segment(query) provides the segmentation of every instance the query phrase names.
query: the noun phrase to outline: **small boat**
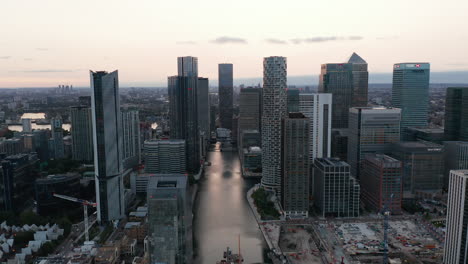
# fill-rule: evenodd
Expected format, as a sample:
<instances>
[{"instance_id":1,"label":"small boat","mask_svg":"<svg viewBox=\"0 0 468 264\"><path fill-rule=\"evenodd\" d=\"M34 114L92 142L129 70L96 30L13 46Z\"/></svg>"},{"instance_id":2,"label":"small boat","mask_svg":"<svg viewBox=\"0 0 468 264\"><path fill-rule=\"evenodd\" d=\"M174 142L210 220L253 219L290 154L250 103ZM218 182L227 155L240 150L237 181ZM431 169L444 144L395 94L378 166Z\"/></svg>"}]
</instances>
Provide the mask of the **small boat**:
<instances>
[{"instance_id":1,"label":"small boat","mask_svg":"<svg viewBox=\"0 0 468 264\"><path fill-rule=\"evenodd\" d=\"M233 254L231 249L228 246L227 248L223 255L223 259L219 261L215 262L218 264L237 264L245 262L240 252L240 236L239 234L238 240L238 244L239 250L238 254Z\"/></svg>"},{"instance_id":2,"label":"small boat","mask_svg":"<svg viewBox=\"0 0 468 264\"><path fill-rule=\"evenodd\" d=\"M234 264L243 263L243 258L241 254L233 254L230 248L228 246L227 248L223 255L223 259L217 262L217 264Z\"/></svg>"}]
</instances>

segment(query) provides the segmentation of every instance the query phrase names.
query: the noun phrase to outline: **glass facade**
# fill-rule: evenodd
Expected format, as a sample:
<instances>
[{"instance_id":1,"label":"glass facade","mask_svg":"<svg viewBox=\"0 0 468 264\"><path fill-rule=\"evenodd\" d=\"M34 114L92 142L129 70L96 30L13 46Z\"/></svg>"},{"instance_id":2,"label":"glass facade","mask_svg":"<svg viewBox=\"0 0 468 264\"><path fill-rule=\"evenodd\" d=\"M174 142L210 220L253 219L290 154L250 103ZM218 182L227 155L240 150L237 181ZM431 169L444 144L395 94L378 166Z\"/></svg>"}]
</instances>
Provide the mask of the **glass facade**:
<instances>
[{"instance_id":1,"label":"glass facade","mask_svg":"<svg viewBox=\"0 0 468 264\"><path fill-rule=\"evenodd\" d=\"M218 76L219 84L218 88L219 100L219 112L220 124L222 128L232 129L233 107L233 64L218 64Z\"/></svg>"},{"instance_id":2,"label":"glass facade","mask_svg":"<svg viewBox=\"0 0 468 264\"><path fill-rule=\"evenodd\" d=\"M187 170L192 173L198 172L200 165L199 136L197 102L197 93L198 77L173 76L168 78L169 113L170 125L170 133L171 139L184 139L186 143L186 162Z\"/></svg>"},{"instance_id":3,"label":"glass facade","mask_svg":"<svg viewBox=\"0 0 468 264\"><path fill-rule=\"evenodd\" d=\"M409 127L426 127L427 125L429 101L429 87L430 67L429 63L402 63L394 65L393 70L392 97L392 106L402 109L401 130L401 136L405 136L405 129Z\"/></svg>"},{"instance_id":4,"label":"glass facade","mask_svg":"<svg viewBox=\"0 0 468 264\"><path fill-rule=\"evenodd\" d=\"M445 140L453 141L458 140L468 141L468 87L448 87L446 93L445 120L444 132L445 134Z\"/></svg>"}]
</instances>

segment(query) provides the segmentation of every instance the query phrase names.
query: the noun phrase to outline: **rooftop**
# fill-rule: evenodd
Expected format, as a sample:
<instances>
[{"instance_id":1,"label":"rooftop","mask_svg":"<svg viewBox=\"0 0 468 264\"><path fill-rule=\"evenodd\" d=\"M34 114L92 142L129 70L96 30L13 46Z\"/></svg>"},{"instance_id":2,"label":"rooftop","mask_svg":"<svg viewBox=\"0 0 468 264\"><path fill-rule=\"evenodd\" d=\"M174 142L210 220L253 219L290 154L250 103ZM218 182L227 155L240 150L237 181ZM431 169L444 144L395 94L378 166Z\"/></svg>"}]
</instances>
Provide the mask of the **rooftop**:
<instances>
[{"instance_id":1,"label":"rooftop","mask_svg":"<svg viewBox=\"0 0 468 264\"><path fill-rule=\"evenodd\" d=\"M357 54L358 53L353 52L353 53L349 58L347 61L347 63L360 64L366 64L368 63Z\"/></svg>"}]
</instances>

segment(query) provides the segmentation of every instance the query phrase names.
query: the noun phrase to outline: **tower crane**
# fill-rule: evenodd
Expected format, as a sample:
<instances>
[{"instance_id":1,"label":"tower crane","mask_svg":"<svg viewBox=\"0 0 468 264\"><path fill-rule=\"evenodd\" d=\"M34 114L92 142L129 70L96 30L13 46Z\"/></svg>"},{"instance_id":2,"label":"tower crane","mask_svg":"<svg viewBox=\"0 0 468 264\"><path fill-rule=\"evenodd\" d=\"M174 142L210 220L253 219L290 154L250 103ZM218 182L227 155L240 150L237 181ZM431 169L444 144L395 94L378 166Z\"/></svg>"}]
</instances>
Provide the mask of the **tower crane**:
<instances>
[{"instance_id":1,"label":"tower crane","mask_svg":"<svg viewBox=\"0 0 468 264\"><path fill-rule=\"evenodd\" d=\"M81 199L64 195L54 193L53 196L58 198L82 204L84 209L84 215L85 233L85 237L86 241L89 241L89 235L88 228L89 230L88 214L88 210L87 212L88 206L96 207L97 205L97 203Z\"/></svg>"},{"instance_id":2,"label":"tower crane","mask_svg":"<svg viewBox=\"0 0 468 264\"><path fill-rule=\"evenodd\" d=\"M389 217L391 213L390 208L391 205L393 200L394 194L392 193L389 200L387 200L384 206L384 242L384 249L383 260L383 264L388 264L388 235L389 221Z\"/></svg>"}]
</instances>

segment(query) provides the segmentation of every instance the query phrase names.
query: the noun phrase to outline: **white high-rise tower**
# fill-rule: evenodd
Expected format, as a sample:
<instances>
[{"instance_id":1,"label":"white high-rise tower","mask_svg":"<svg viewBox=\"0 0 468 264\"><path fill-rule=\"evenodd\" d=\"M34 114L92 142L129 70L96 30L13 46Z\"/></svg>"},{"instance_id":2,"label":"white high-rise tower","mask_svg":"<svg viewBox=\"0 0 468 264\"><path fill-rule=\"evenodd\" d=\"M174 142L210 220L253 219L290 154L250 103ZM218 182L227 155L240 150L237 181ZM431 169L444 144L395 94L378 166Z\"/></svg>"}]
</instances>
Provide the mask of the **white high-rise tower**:
<instances>
[{"instance_id":1,"label":"white high-rise tower","mask_svg":"<svg viewBox=\"0 0 468 264\"><path fill-rule=\"evenodd\" d=\"M450 172L447 209L446 226L447 229L445 242L443 263L448 264L468 263L468 213L466 209L468 198L467 188L468 180L468 170L452 170Z\"/></svg>"},{"instance_id":2,"label":"white high-rise tower","mask_svg":"<svg viewBox=\"0 0 468 264\"><path fill-rule=\"evenodd\" d=\"M262 125L262 178L261 182L263 187L280 192L281 182L281 126L282 118L286 116L287 108L286 104L287 100L286 90L287 88L287 65L285 57L275 57L264 58L263 98Z\"/></svg>"}]
</instances>

